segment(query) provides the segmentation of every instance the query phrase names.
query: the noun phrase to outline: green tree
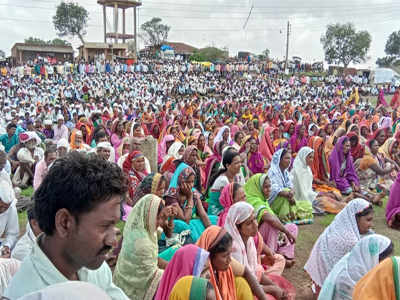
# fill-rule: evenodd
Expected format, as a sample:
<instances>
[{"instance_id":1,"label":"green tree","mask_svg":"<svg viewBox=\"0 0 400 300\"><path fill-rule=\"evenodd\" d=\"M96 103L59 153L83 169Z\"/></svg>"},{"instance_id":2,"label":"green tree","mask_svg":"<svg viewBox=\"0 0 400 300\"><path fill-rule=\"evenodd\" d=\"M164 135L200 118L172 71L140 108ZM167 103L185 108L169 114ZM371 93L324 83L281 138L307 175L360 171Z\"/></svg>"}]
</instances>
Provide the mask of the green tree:
<instances>
[{"instance_id":1,"label":"green tree","mask_svg":"<svg viewBox=\"0 0 400 300\"><path fill-rule=\"evenodd\" d=\"M223 50L213 47L208 47L195 51L193 54L190 58L190 60L197 61L214 61L224 59L228 57L227 52Z\"/></svg>"},{"instance_id":2,"label":"green tree","mask_svg":"<svg viewBox=\"0 0 400 300\"><path fill-rule=\"evenodd\" d=\"M270 52L270 50L268 49L264 49L266 50L262 51L262 53L258 55L258 57L260 60L264 60L269 58Z\"/></svg>"},{"instance_id":3,"label":"green tree","mask_svg":"<svg viewBox=\"0 0 400 300\"><path fill-rule=\"evenodd\" d=\"M48 45L48 42L42 39L34 37L30 37L24 40L25 45L26 44L33 45L39 45L43 46L44 45Z\"/></svg>"},{"instance_id":4,"label":"green tree","mask_svg":"<svg viewBox=\"0 0 400 300\"><path fill-rule=\"evenodd\" d=\"M380 67L388 67L392 66L393 62L397 59L396 58L395 56L384 56L386 57L379 58L376 60L376 64Z\"/></svg>"},{"instance_id":5,"label":"green tree","mask_svg":"<svg viewBox=\"0 0 400 300\"><path fill-rule=\"evenodd\" d=\"M56 38L51 41L49 41L49 45L58 46L71 46L71 44L67 41L62 39Z\"/></svg>"},{"instance_id":6,"label":"green tree","mask_svg":"<svg viewBox=\"0 0 400 300\"><path fill-rule=\"evenodd\" d=\"M70 3L62 2L57 6L56 14L53 18L53 22L54 26L60 37L70 36L74 37L77 36L83 44L84 42L83 36L86 35L86 31L88 20L89 14L87 10L82 6L77 3Z\"/></svg>"},{"instance_id":7,"label":"green tree","mask_svg":"<svg viewBox=\"0 0 400 300\"><path fill-rule=\"evenodd\" d=\"M386 43L385 48L385 52L387 55L396 56L400 56L400 31L395 32L391 33Z\"/></svg>"},{"instance_id":8,"label":"green tree","mask_svg":"<svg viewBox=\"0 0 400 300\"><path fill-rule=\"evenodd\" d=\"M140 37L144 40L145 44L155 48L160 46L168 39L168 35L171 27L165 24L162 24L162 19L157 17L155 17L148 21L146 22L141 25L141 29L143 32Z\"/></svg>"},{"instance_id":9,"label":"green tree","mask_svg":"<svg viewBox=\"0 0 400 300\"><path fill-rule=\"evenodd\" d=\"M321 42L325 53L325 60L330 64L343 64L344 68L346 69L350 63L358 63L365 62L371 42L371 35L366 31L357 31L352 23L341 24L328 24L326 32L321 38Z\"/></svg>"}]
</instances>

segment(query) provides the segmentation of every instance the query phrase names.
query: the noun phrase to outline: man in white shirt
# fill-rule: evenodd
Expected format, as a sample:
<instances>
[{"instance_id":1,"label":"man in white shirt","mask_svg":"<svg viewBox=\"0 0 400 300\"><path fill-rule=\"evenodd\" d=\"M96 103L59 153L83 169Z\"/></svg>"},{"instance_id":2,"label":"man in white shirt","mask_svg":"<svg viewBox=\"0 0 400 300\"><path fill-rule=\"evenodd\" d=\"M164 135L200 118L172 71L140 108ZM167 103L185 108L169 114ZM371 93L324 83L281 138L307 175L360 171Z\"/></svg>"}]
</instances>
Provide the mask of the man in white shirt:
<instances>
[{"instance_id":1,"label":"man in white shirt","mask_svg":"<svg viewBox=\"0 0 400 300\"><path fill-rule=\"evenodd\" d=\"M57 118L57 124L53 129L54 133L54 137L53 140L57 143L60 139L64 138L64 139L68 140L69 134L68 129L64 124L64 118L62 115L58 115Z\"/></svg>"},{"instance_id":2,"label":"man in white shirt","mask_svg":"<svg viewBox=\"0 0 400 300\"><path fill-rule=\"evenodd\" d=\"M113 284L111 271L105 261L111 249L117 243L115 226L120 218L120 206L122 198L127 191L127 187L122 170L115 164L103 160L95 156L90 156L74 151L55 161L42 183L34 195L35 209L35 216L43 233L39 235L31 253L25 259L6 290L4 296L10 299L17 299L25 295L53 284L69 281L79 280L91 283L102 289L114 300L128 300L124 292Z\"/></svg>"},{"instance_id":3,"label":"man in white shirt","mask_svg":"<svg viewBox=\"0 0 400 300\"><path fill-rule=\"evenodd\" d=\"M1 239L0 256L2 258L10 258L11 250L14 246L17 240L19 233L19 229L18 216L16 206L17 201L15 197L14 191L11 184L6 180L0 178L0 234L3 238Z\"/></svg>"}]
</instances>

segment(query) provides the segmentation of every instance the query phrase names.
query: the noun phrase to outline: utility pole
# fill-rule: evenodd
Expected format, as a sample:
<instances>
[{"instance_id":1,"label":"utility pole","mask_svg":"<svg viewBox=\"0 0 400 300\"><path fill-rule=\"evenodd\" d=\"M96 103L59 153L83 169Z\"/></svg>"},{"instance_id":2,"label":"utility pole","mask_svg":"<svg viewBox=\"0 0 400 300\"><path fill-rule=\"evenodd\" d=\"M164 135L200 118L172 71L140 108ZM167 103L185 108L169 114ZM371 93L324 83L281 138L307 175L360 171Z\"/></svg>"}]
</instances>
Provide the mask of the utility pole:
<instances>
[{"instance_id":1,"label":"utility pole","mask_svg":"<svg viewBox=\"0 0 400 300\"><path fill-rule=\"evenodd\" d=\"M286 49L286 53L285 66L285 70L287 69L288 63L289 47L289 40L291 28L290 22L288 20L287 27L287 32Z\"/></svg>"}]
</instances>

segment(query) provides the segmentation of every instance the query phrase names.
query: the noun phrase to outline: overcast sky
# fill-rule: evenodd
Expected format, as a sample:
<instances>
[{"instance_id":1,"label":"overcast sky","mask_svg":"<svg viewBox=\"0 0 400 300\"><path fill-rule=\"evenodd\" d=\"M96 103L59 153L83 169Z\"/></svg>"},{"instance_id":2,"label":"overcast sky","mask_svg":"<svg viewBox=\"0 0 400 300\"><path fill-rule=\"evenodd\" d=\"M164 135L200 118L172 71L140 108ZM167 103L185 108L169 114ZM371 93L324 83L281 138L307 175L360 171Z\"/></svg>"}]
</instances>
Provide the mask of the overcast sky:
<instances>
[{"instance_id":1,"label":"overcast sky","mask_svg":"<svg viewBox=\"0 0 400 300\"><path fill-rule=\"evenodd\" d=\"M320 42L321 35L325 32L327 24L339 22L353 22L358 30L368 30L372 36L372 44L368 55L370 59L362 66L373 66L377 57L383 56L386 40L390 33L400 29L398 18L400 11L400 2L393 0L338 0L334 1L320 0L284 0L276 1L254 0L176 0L142 0L143 4L139 10L139 23L141 24L155 16L163 18L163 22L171 26L169 41L182 42L198 47L214 46L228 48L231 56L242 50L259 54L266 48L270 48L272 57L284 58L285 53L286 31L287 21L291 22L289 57L298 56L310 62L323 60L323 51ZM22 42L26 37L33 36L48 40L57 37L51 19L60 0L0 0L0 21L1 47L9 56L12 45L17 42ZM102 10L95 0L79 0L78 2L88 10L90 15L89 25L85 39L90 42L103 41ZM127 16L127 27L129 33L133 32L133 11L128 11ZM107 20L109 31L113 23L111 8L109 9ZM76 48L80 43L78 39L68 39ZM252 5L252 12L246 24ZM139 40L139 45L143 48L143 43Z\"/></svg>"}]
</instances>

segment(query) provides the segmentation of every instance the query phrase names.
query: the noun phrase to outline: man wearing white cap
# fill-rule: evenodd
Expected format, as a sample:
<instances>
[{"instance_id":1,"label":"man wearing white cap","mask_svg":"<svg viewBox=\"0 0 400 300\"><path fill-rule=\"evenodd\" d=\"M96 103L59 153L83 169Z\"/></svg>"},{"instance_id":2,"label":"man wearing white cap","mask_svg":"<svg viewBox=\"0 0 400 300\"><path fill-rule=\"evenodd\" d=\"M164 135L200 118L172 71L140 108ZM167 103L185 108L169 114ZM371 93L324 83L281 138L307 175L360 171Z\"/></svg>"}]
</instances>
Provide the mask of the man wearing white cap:
<instances>
[{"instance_id":1,"label":"man wearing white cap","mask_svg":"<svg viewBox=\"0 0 400 300\"><path fill-rule=\"evenodd\" d=\"M17 158L20 164L15 173L13 177L13 184L21 188L26 188L29 180L33 179L34 175L33 173L35 164L43 158L44 152L42 148L37 146L42 142L35 132L25 132L20 134L19 138L22 145L22 147L17 153Z\"/></svg>"},{"instance_id":2,"label":"man wearing white cap","mask_svg":"<svg viewBox=\"0 0 400 300\"><path fill-rule=\"evenodd\" d=\"M68 134L69 136L68 129L64 124L64 118L62 115L58 115L57 118L57 124L53 129L54 133L54 137L53 140L57 143L60 139L64 138L64 139L68 140Z\"/></svg>"},{"instance_id":3,"label":"man wearing white cap","mask_svg":"<svg viewBox=\"0 0 400 300\"><path fill-rule=\"evenodd\" d=\"M110 143L108 142L101 142L97 144L96 149L96 154L102 159L107 161L114 162L115 159L112 159L111 154L111 149L113 149Z\"/></svg>"},{"instance_id":4,"label":"man wearing white cap","mask_svg":"<svg viewBox=\"0 0 400 300\"><path fill-rule=\"evenodd\" d=\"M60 158L65 156L68 152L70 147L68 141L66 139L62 138L57 143L57 158Z\"/></svg>"}]
</instances>

